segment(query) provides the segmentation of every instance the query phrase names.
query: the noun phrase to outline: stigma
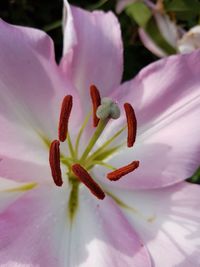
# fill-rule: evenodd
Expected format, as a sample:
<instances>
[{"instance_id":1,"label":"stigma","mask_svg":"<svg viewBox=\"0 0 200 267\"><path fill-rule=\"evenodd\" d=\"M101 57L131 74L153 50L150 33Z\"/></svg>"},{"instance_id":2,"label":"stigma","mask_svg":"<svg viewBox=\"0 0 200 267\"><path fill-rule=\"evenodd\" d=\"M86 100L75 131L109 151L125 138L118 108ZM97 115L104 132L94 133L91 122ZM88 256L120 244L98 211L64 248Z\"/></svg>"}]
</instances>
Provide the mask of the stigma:
<instances>
[{"instance_id":1,"label":"stigma","mask_svg":"<svg viewBox=\"0 0 200 267\"><path fill-rule=\"evenodd\" d=\"M69 133L69 126L70 118L73 107L73 97L70 95L66 95L62 100L58 128L58 139L52 140L49 151L49 162L53 180L56 186L62 186L63 180L61 169L61 163L67 165L67 176L71 182L76 181L76 184L81 183L86 186L95 197L102 200L105 198L105 193L103 189L95 180L96 177L92 177L91 170L97 165L102 165L113 170L113 171L107 173L105 179L112 181L117 181L135 170L139 167L139 161L133 160L128 165L120 167L116 166L111 166L106 163L106 159L117 151L120 147L110 147L110 144L125 130L127 130L127 138L126 143L128 148L132 148L136 140L137 128L137 121L134 109L130 103L124 103L124 115L126 123L122 129L120 129L100 147L94 151L94 149L96 143L106 127L109 121L118 119L121 115L121 111L116 101L107 97L101 98L99 91L95 85L91 85L90 92L92 111L92 126L94 129L94 133L83 151L81 155L79 155L79 148L81 136L89 120L89 116L87 116L80 129L74 146L71 140ZM67 140L70 155L64 157L60 155L60 142L64 142Z\"/></svg>"}]
</instances>

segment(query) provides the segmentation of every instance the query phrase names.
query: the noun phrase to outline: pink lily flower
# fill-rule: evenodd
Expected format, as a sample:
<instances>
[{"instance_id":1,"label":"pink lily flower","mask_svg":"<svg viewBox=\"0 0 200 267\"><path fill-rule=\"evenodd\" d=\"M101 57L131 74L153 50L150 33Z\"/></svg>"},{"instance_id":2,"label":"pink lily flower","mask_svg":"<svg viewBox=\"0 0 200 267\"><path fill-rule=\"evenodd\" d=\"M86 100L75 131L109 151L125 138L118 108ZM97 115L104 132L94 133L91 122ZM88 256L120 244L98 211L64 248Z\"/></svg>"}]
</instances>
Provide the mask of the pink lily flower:
<instances>
[{"instance_id":1,"label":"pink lily flower","mask_svg":"<svg viewBox=\"0 0 200 267\"><path fill-rule=\"evenodd\" d=\"M142 70L135 79L120 85L123 68L123 51L119 24L114 14L97 11L91 13L71 6L65 0L64 31L64 53L60 66L55 63L52 40L43 32L35 29L10 25L0 20L0 122L1 126L0 143L0 266L11 267L94 267L110 266L121 267L196 267L200 265L199 249L200 245L198 204L200 199L200 190L198 186L183 182L198 167L200 150L199 143L199 126L197 122L200 114L199 103L200 86L199 73L199 52L171 57L158 61ZM93 123L88 115L94 104ZM98 92L92 84L99 88L101 100L98 104ZM59 115L60 113L59 137L57 133ZM138 168L133 170L133 161ZM91 102L89 89L91 85Z\"/></svg>"},{"instance_id":2,"label":"pink lily flower","mask_svg":"<svg viewBox=\"0 0 200 267\"><path fill-rule=\"evenodd\" d=\"M181 54L190 53L200 48L200 28L199 24L186 31L182 28L171 21L167 15L160 14L155 12L154 16L157 22L157 24L164 37L172 47L176 48L178 54L179 53L183 53ZM144 29L140 28L139 29L139 33L141 40L146 48L154 54L158 56L159 57L163 57L167 56L167 53L165 52L157 45L155 43L151 38L145 31Z\"/></svg>"},{"instance_id":3,"label":"pink lily flower","mask_svg":"<svg viewBox=\"0 0 200 267\"><path fill-rule=\"evenodd\" d=\"M149 7L156 22L159 31L164 40L178 53L189 53L194 51L200 48L200 26L196 25L187 31L186 32L184 28L172 21L164 9L163 2L162 0L158 0L156 4L148 0L142 1ZM165 57L170 55L160 47L152 38L144 28L139 27L138 31L141 40L145 47L154 54L159 57ZM140 0L118 0L116 7L116 13L120 13L130 5L136 2L140 2Z\"/></svg>"},{"instance_id":4,"label":"pink lily flower","mask_svg":"<svg viewBox=\"0 0 200 267\"><path fill-rule=\"evenodd\" d=\"M151 11L154 18L159 31L162 37L163 41L165 40L173 49L174 47L174 52L178 52L179 48L177 43L183 34L184 30L179 26L174 23L166 13L164 10L163 1L161 0L156 1L156 4L151 1L147 0L142 1L146 4L146 5ZM158 45L143 27L139 27L138 30L139 36L143 44L148 50L154 54L159 57L165 57L170 55L165 51ZM122 0L118 0L117 3L116 7L116 11L119 13L123 11L125 9L131 4L137 2L142 2L139 0L128 0L126 1Z\"/></svg>"}]
</instances>

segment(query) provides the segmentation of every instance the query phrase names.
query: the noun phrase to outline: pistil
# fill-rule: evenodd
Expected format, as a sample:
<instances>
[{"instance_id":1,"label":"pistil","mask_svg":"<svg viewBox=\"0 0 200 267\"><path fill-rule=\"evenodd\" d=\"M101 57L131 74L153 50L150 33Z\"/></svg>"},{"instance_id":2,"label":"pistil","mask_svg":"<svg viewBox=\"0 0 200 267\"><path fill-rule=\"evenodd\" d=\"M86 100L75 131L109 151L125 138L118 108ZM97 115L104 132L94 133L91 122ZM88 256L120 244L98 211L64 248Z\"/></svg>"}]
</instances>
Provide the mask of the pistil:
<instances>
[{"instance_id":1,"label":"pistil","mask_svg":"<svg viewBox=\"0 0 200 267\"><path fill-rule=\"evenodd\" d=\"M81 162L85 160L92 149L97 141L99 137L102 133L106 126L108 122L108 119L104 119L106 120L100 120L97 127L95 132L94 133L87 146L80 160Z\"/></svg>"}]
</instances>

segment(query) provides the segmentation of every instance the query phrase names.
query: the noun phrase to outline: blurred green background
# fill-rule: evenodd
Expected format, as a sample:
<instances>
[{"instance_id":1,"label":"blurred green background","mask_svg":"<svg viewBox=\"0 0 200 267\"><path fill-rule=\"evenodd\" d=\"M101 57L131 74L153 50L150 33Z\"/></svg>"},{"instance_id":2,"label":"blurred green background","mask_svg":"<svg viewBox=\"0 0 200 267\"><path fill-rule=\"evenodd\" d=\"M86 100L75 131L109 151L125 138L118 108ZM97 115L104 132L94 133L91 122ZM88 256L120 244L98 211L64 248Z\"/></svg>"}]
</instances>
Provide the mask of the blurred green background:
<instances>
[{"instance_id":1,"label":"blurred green background","mask_svg":"<svg viewBox=\"0 0 200 267\"><path fill-rule=\"evenodd\" d=\"M9 23L38 28L44 30L51 36L54 41L57 63L60 60L62 52L62 31L61 26L62 10L63 0L57 0L51 1L45 0L0 0L0 17ZM120 22L122 30L122 34L124 45L124 55L125 67L124 69L123 80L127 80L136 75L141 68L158 59L158 58L145 48L142 44L137 33L138 27L136 21L129 15L125 11L120 14L116 14ZM164 0L169 12L173 12L177 20L186 30L193 26L200 21L200 9L198 9L200 5L200 1L196 0ZM102 9L106 11L111 10L115 13L117 0L98 0L94 1L71 0L70 3L88 10ZM189 180L195 183L200 183L200 169Z\"/></svg>"}]
</instances>

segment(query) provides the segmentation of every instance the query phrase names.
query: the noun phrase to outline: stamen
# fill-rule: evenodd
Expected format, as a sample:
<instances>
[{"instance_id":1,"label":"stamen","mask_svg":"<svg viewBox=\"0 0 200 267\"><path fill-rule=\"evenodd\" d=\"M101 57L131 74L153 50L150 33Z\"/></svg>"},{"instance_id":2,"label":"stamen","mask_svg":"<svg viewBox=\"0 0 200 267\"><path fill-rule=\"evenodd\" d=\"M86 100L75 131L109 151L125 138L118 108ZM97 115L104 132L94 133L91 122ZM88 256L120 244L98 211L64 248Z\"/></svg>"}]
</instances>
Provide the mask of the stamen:
<instances>
[{"instance_id":1,"label":"stamen","mask_svg":"<svg viewBox=\"0 0 200 267\"><path fill-rule=\"evenodd\" d=\"M124 176L129 173L133 171L137 168L139 167L139 161L135 161L131 162L131 163L116 170L107 174L107 178L112 181L116 181L120 179L123 175Z\"/></svg>"},{"instance_id":2,"label":"stamen","mask_svg":"<svg viewBox=\"0 0 200 267\"><path fill-rule=\"evenodd\" d=\"M132 147L134 145L136 137L137 127L137 122L135 114L133 107L129 103L125 103L124 106L125 111L127 120L128 132L127 141L127 145L128 147Z\"/></svg>"},{"instance_id":3,"label":"stamen","mask_svg":"<svg viewBox=\"0 0 200 267\"><path fill-rule=\"evenodd\" d=\"M97 108L99 107L101 103L101 99L100 94L96 86L95 85L91 85L90 88L90 95L92 100L93 110L93 126L96 127L98 125L99 119L96 115Z\"/></svg>"},{"instance_id":4,"label":"stamen","mask_svg":"<svg viewBox=\"0 0 200 267\"><path fill-rule=\"evenodd\" d=\"M82 183L86 185L91 192L98 198L100 199L104 199L105 195L105 194L98 184L97 184L86 170L79 164L76 164L72 165L72 170L75 175Z\"/></svg>"},{"instance_id":5,"label":"stamen","mask_svg":"<svg viewBox=\"0 0 200 267\"><path fill-rule=\"evenodd\" d=\"M50 147L49 156L49 161L51 169L51 171L54 182L57 186L61 186L63 182L62 179L60 164L60 148L59 150L60 142L58 140L55 140L51 143Z\"/></svg>"},{"instance_id":6,"label":"stamen","mask_svg":"<svg viewBox=\"0 0 200 267\"><path fill-rule=\"evenodd\" d=\"M58 131L59 139L62 143L63 142L66 140L68 129L68 124L69 118L71 111L73 102L72 97L71 95L68 95L64 97L62 104L60 115L59 126Z\"/></svg>"}]
</instances>

